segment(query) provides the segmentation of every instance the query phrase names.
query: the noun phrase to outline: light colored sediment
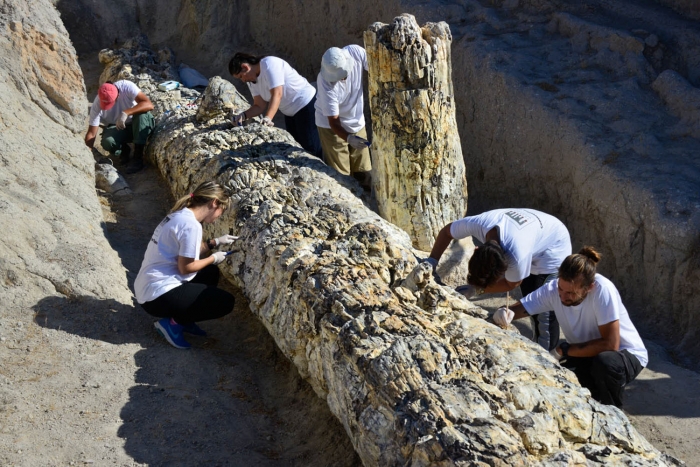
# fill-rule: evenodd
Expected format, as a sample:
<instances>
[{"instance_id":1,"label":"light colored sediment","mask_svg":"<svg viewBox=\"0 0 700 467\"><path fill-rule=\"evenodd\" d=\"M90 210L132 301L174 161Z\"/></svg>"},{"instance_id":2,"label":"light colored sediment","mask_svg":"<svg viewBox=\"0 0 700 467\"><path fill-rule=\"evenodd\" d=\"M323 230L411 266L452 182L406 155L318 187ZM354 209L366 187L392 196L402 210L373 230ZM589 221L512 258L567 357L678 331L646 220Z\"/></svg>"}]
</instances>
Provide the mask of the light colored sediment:
<instances>
[{"instance_id":1,"label":"light colored sediment","mask_svg":"<svg viewBox=\"0 0 700 467\"><path fill-rule=\"evenodd\" d=\"M209 92L230 96L223 81L213 77L199 110L179 108L168 116L162 115L148 153L178 197L203 180L215 179L232 190L232 206L219 220L241 238L221 270L244 290L253 312L260 318L282 350L341 421L365 465L467 465L475 463L525 465L536 463L559 465L670 465L677 462L654 449L632 426L620 410L598 404L575 381L573 376L533 343L484 321L486 314L449 289L433 283L429 265L418 265L408 236L370 211L354 194L362 192L358 186L341 187L333 171L301 150L285 131L253 123L244 127L231 126L227 104L217 102ZM150 93L156 87L146 74L137 74L141 87ZM236 107L239 99L227 99Z\"/></svg>"}]
</instances>

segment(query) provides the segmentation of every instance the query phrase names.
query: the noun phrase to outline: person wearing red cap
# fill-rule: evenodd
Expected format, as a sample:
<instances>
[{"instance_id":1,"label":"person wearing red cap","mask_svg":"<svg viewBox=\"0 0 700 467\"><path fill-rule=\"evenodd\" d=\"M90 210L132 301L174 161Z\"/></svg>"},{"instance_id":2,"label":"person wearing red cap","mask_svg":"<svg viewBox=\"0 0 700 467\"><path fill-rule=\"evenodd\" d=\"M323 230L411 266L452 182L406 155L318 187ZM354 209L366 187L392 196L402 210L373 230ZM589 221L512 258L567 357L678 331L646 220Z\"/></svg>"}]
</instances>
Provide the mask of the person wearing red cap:
<instances>
[{"instance_id":1,"label":"person wearing red cap","mask_svg":"<svg viewBox=\"0 0 700 467\"><path fill-rule=\"evenodd\" d=\"M150 112L154 107L150 100L133 82L126 80L121 80L114 83L106 82L100 86L97 97L94 101L90 110L89 127L85 137L85 143L88 147L93 148L100 123L105 125L102 133L101 142L102 147L112 155L119 156L121 164L128 164L127 173L135 173L143 168L143 152L148 137L155 127L154 118ZM128 143L134 142L135 152L130 164L130 148Z\"/></svg>"}]
</instances>

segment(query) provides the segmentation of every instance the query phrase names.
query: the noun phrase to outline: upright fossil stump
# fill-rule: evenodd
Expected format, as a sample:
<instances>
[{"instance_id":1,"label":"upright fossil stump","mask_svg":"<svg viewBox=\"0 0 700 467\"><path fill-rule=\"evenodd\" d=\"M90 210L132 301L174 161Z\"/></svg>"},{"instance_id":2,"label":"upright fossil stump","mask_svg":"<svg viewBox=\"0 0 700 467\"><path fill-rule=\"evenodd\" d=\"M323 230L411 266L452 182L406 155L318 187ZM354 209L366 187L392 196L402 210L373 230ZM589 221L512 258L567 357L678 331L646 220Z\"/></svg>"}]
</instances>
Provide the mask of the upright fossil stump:
<instances>
[{"instance_id":1,"label":"upright fossil stump","mask_svg":"<svg viewBox=\"0 0 700 467\"><path fill-rule=\"evenodd\" d=\"M369 67L369 89L373 134L372 163L375 171L373 181L380 215L408 232L415 248L429 252L440 229L448 223L463 216L467 208L467 189L464 165L455 116L455 108L451 76L451 60L450 56L451 34L447 23L427 23L423 28L419 27L412 15L405 14L395 18L391 25L375 22L364 35Z\"/></svg>"},{"instance_id":2,"label":"upright fossil stump","mask_svg":"<svg viewBox=\"0 0 700 467\"><path fill-rule=\"evenodd\" d=\"M213 77L203 95L183 87L179 96L156 90L166 64L139 50L126 50L114 55L131 66L130 75L153 100L158 124L146 151L177 198L204 180L216 180L231 191L231 205L215 226L206 225L205 235L228 230L241 238L231 246L232 255L218 268L244 292L251 309L273 336L277 345L340 420L365 466L651 466L677 465L639 435L620 410L593 401L588 392L542 348L511 330L504 330L486 321L487 313L448 288L435 284L430 266L417 261L408 235L370 210L360 199L361 187L303 151L286 131L254 122L240 127L231 125L229 115L250 105L224 79ZM125 71L113 66L113 76Z\"/></svg>"}]
</instances>

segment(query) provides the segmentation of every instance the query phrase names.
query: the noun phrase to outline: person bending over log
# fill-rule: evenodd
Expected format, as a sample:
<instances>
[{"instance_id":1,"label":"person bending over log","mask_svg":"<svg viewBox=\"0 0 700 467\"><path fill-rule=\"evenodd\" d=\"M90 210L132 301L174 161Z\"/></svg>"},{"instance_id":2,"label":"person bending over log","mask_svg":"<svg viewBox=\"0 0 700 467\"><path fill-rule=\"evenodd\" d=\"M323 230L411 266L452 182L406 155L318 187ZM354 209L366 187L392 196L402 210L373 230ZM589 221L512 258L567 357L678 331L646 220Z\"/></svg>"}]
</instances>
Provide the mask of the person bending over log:
<instances>
[{"instance_id":1,"label":"person bending over log","mask_svg":"<svg viewBox=\"0 0 700 467\"><path fill-rule=\"evenodd\" d=\"M484 293L506 292L520 286L523 296L531 293L553 277L562 261L572 252L569 233L563 223L553 216L533 209L514 208L488 211L476 216L469 216L449 224L440 231L427 261L435 269L441 256L452 239L460 239L471 236L484 244L476 248L468 264L468 284L454 289L469 299ZM554 348L559 341L559 326L554 312L547 312L533 319L534 340L547 350Z\"/></svg>"},{"instance_id":2,"label":"person bending over log","mask_svg":"<svg viewBox=\"0 0 700 467\"><path fill-rule=\"evenodd\" d=\"M512 320L534 315L553 309L561 325L566 340L550 352L564 367L573 370L581 385L589 389L593 398L604 404L622 407L625 386L635 379L648 362L647 351L621 300L620 294L611 281L595 271L601 256L593 247L586 246L576 254L568 256L560 266L557 280L553 280L525 297L509 309L500 307L493 316L494 322L506 327Z\"/></svg>"},{"instance_id":3,"label":"person bending over log","mask_svg":"<svg viewBox=\"0 0 700 467\"><path fill-rule=\"evenodd\" d=\"M214 223L229 206L229 199L220 185L212 182L203 182L191 193L178 200L170 212L156 228L150 240L139 272L134 285L136 299L146 312L161 319L154 323L156 328L170 344L177 348L184 349L190 348L190 344L183 338L183 332L203 336L207 333L194 323L219 318L231 312L234 305L234 297L229 293L217 287L220 273L216 266L224 260L227 253L220 251L209 254L218 246L231 244L238 237L226 235L202 242L202 223Z\"/></svg>"},{"instance_id":4,"label":"person bending over log","mask_svg":"<svg viewBox=\"0 0 700 467\"><path fill-rule=\"evenodd\" d=\"M371 190L371 161L369 149L371 144L367 139L363 106L363 90L362 79L363 71L368 69L365 49L357 45L349 45L341 49L336 47L329 48L322 57L321 70L317 78L318 93L315 108L315 118L326 164L344 175L353 175L366 190Z\"/></svg>"},{"instance_id":5,"label":"person bending over log","mask_svg":"<svg viewBox=\"0 0 700 467\"><path fill-rule=\"evenodd\" d=\"M93 148L99 126L105 125L101 139L101 146L113 156L119 156L121 164L129 164L126 170L130 174L140 171L144 166L143 158L145 145L149 136L155 128L154 118L150 112L154 107L150 100L133 82L126 80L121 80L114 83L108 82L101 85L98 91L98 95L91 107L89 119L89 127L85 137L85 143L88 147ZM130 142L134 142L135 152L130 164Z\"/></svg>"},{"instance_id":6,"label":"person bending over log","mask_svg":"<svg viewBox=\"0 0 700 467\"><path fill-rule=\"evenodd\" d=\"M277 57L269 56L256 56L239 52L229 61L229 73L247 84L254 100L253 105L247 110L231 117L234 125L242 125L246 120L263 114L262 124L273 126L272 120L278 110L285 115L285 128L304 149L318 158L322 158L322 149L315 123L315 111L316 91L313 86L285 61Z\"/></svg>"}]
</instances>

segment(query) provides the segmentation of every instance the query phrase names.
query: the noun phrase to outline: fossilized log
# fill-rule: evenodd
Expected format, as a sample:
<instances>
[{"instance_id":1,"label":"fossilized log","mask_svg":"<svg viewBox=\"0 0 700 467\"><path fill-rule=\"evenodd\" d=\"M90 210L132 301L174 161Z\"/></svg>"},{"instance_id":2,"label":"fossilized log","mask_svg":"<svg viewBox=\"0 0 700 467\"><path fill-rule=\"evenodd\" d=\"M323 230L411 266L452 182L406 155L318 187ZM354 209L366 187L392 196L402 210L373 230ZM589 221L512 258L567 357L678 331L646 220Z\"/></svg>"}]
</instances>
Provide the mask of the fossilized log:
<instances>
[{"instance_id":1,"label":"fossilized log","mask_svg":"<svg viewBox=\"0 0 700 467\"><path fill-rule=\"evenodd\" d=\"M372 161L374 170L373 182L380 214L409 233L416 248L429 251L440 229L448 223L463 216L467 209L467 188L464 164L456 121L451 75L450 45L452 37L447 23L429 23L421 29L412 15L405 14L394 19L391 25L374 23L364 35L369 67L369 91L373 133Z\"/></svg>"},{"instance_id":2,"label":"fossilized log","mask_svg":"<svg viewBox=\"0 0 700 467\"><path fill-rule=\"evenodd\" d=\"M242 239L234 244L234 254L221 266L223 273L243 290L253 311L265 325L280 347L343 424L365 465L672 465L678 462L656 450L638 434L621 411L594 402L569 371L561 368L548 354L516 332L501 329L485 321L485 312L433 281L429 267L416 262L408 235L369 210L356 196L362 190L353 182L348 182L317 159L305 154L285 131L256 124L234 128L226 118L229 107L238 112L247 106L223 80L213 77L199 108L174 106L146 74L138 74L139 86L155 100L157 109L176 109L158 116L159 123L147 153L179 197L204 180L216 180L232 190L232 206L207 234L229 229Z\"/></svg>"}]
</instances>

